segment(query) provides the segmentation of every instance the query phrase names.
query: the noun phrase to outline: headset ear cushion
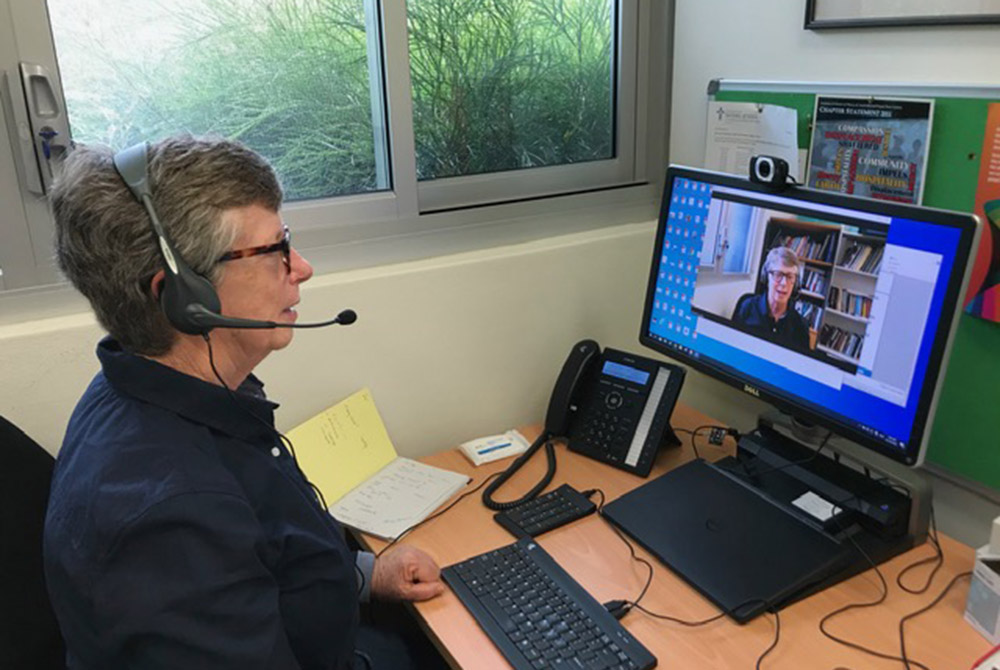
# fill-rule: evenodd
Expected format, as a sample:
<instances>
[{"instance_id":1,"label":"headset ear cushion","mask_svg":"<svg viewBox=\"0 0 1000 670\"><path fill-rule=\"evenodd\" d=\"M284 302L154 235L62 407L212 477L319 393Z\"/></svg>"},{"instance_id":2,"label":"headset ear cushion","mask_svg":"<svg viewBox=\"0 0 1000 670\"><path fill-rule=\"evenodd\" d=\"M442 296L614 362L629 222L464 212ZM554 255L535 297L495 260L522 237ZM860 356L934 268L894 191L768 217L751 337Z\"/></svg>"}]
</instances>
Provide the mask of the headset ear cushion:
<instances>
[{"instance_id":1,"label":"headset ear cushion","mask_svg":"<svg viewBox=\"0 0 1000 670\"><path fill-rule=\"evenodd\" d=\"M221 312L221 302L215 288L207 278L194 272L186 264L180 263L176 276L170 273L166 275L160 298L161 307L169 322L178 330L186 334L197 335L207 334L212 328L198 323L191 317L191 306L200 306L210 312L217 314Z\"/></svg>"}]
</instances>

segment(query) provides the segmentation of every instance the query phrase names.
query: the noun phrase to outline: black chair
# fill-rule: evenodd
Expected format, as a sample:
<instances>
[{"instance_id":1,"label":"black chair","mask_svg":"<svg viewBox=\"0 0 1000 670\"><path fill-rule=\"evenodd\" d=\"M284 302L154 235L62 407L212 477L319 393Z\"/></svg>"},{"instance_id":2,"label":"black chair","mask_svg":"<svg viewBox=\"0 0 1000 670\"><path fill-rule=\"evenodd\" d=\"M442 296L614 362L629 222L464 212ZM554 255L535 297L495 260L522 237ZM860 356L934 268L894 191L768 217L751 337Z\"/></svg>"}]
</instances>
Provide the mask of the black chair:
<instances>
[{"instance_id":1,"label":"black chair","mask_svg":"<svg viewBox=\"0 0 1000 670\"><path fill-rule=\"evenodd\" d=\"M17 427L0 416L0 668L42 670L57 669L66 670L64 643L46 591L42 561L42 534L54 460L49 454Z\"/></svg>"}]
</instances>

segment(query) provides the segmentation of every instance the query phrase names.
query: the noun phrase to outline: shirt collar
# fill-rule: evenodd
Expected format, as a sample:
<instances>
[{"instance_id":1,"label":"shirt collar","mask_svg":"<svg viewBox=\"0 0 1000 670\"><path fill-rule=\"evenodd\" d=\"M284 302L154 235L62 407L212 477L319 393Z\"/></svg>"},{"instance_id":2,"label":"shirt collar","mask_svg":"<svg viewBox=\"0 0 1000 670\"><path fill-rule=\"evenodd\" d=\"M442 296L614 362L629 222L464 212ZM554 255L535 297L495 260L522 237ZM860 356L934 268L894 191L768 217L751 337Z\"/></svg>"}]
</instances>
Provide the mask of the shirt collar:
<instances>
[{"instance_id":1,"label":"shirt collar","mask_svg":"<svg viewBox=\"0 0 1000 670\"><path fill-rule=\"evenodd\" d=\"M225 388L191 376L152 360L128 352L114 338L106 337L98 344L97 353L103 372L109 383L122 393L163 408L195 422L244 440L268 439L273 436L274 410L279 406L266 398L261 381L251 374L235 391L240 407ZM255 420L251 413L260 420Z\"/></svg>"}]
</instances>

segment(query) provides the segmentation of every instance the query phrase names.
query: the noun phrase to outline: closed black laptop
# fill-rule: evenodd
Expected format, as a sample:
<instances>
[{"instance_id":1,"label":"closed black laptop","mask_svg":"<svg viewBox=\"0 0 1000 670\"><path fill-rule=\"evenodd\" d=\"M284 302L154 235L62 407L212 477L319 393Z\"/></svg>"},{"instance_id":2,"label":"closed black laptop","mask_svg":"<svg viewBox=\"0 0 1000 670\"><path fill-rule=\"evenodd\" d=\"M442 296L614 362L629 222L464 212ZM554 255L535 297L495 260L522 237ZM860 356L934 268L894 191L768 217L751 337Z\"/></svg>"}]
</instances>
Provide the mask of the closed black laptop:
<instances>
[{"instance_id":1,"label":"closed black laptop","mask_svg":"<svg viewBox=\"0 0 1000 670\"><path fill-rule=\"evenodd\" d=\"M779 608L843 567L851 553L841 543L704 461L693 461L675 469L608 504L604 511L606 516L737 621L742 623L771 608Z\"/></svg>"}]
</instances>

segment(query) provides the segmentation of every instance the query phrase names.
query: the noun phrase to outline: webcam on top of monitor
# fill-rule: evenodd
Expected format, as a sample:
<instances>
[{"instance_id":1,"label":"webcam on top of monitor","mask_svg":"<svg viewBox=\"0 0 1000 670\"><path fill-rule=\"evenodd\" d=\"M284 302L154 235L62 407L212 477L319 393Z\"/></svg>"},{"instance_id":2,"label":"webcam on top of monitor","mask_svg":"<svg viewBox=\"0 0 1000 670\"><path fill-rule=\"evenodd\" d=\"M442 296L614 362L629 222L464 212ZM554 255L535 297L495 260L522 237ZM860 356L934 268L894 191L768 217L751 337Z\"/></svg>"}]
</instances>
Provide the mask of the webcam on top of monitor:
<instances>
[{"instance_id":1,"label":"webcam on top of monitor","mask_svg":"<svg viewBox=\"0 0 1000 670\"><path fill-rule=\"evenodd\" d=\"M775 190L782 190L790 184L789 177L789 163L782 158L764 155L757 155L750 158L749 175L751 182L763 184Z\"/></svg>"}]
</instances>

